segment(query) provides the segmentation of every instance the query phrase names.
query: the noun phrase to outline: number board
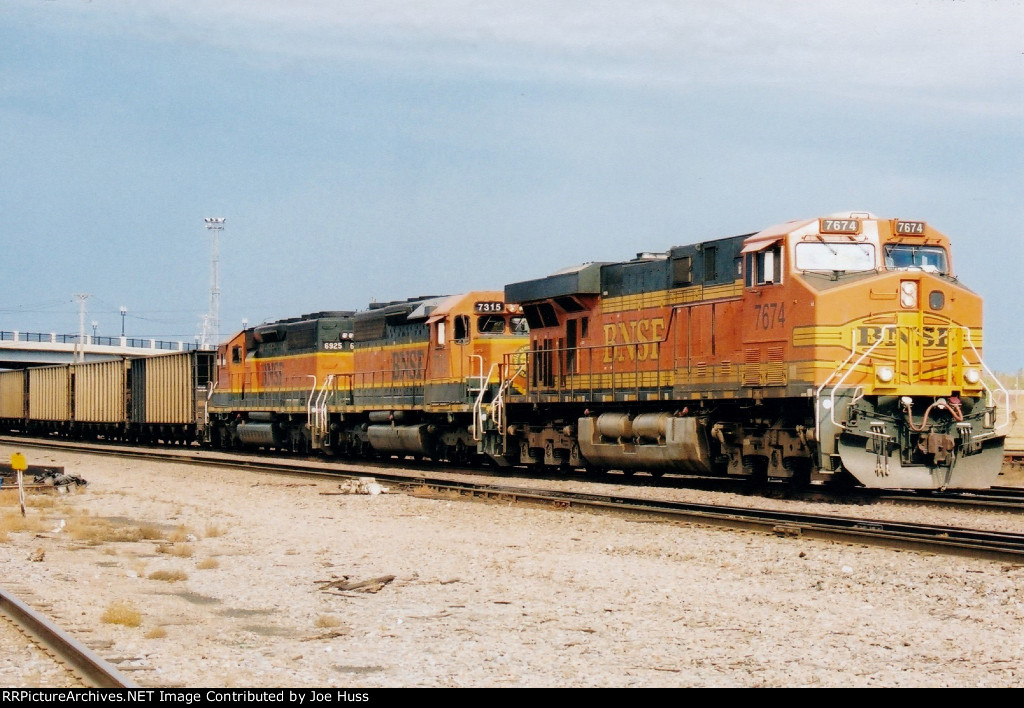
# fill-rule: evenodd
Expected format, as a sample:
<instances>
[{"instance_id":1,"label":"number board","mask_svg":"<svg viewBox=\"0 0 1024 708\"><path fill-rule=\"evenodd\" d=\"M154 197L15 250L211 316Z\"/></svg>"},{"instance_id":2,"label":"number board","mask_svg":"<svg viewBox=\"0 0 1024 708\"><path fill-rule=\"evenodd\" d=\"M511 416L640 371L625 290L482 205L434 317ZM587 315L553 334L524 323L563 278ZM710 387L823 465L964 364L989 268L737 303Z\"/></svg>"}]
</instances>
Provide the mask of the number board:
<instances>
[{"instance_id":1,"label":"number board","mask_svg":"<svg viewBox=\"0 0 1024 708\"><path fill-rule=\"evenodd\" d=\"M474 303L474 312L482 314L499 314L504 312L505 307L505 303L500 301L479 301Z\"/></svg>"},{"instance_id":2,"label":"number board","mask_svg":"<svg viewBox=\"0 0 1024 708\"><path fill-rule=\"evenodd\" d=\"M895 233L899 235L924 235L925 233L926 223L922 221L896 221L895 226Z\"/></svg>"},{"instance_id":3,"label":"number board","mask_svg":"<svg viewBox=\"0 0 1024 708\"><path fill-rule=\"evenodd\" d=\"M861 233L861 221L858 219L819 219L819 231L823 234L843 234L856 235Z\"/></svg>"}]
</instances>

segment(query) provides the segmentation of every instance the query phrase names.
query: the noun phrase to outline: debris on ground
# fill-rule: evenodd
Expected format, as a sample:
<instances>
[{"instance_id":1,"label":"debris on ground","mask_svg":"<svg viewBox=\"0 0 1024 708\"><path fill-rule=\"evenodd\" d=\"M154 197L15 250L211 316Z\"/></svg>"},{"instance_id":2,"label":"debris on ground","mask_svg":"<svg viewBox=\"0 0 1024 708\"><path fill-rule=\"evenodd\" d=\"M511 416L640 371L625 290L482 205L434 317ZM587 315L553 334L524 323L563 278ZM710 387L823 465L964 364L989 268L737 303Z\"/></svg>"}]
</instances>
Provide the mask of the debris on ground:
<instances>
[{"instance_id":1,"label":"debris on ground","mask_svg":"<svg viewBox=\"0 0 1024 708\"><path fill-rule=\"evenodd\" d=\"M356 581L350 580L350 576L343 576L339 579L323 581L316 581L322 591L335 590L349 592L376 593L395 580L395 575L386 575L360 581Z\"/></svg>"},{"instance_id":2,"label":"debris on ground","mask_svg":"<svg viewBox=\"0 0 1024 708\"><path fill-rule=\"evenodd\" d=\"M324 495L341 494L357 494L376 495L389 492L389 488L383 486L376 482L374 478L370 477L363 477L359 478L346 480L338 485L338 491L334 492L325 492Z\"/></svg>"}]
</instances>

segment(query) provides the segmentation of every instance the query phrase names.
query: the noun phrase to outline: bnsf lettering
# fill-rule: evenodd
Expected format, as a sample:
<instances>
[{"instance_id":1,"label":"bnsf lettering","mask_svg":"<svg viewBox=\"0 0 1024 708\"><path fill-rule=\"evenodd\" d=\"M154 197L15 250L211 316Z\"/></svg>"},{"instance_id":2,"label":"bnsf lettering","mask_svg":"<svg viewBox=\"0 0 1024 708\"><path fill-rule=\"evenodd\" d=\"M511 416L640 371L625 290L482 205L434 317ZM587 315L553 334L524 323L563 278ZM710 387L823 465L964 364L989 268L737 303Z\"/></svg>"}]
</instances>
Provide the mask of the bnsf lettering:
<instances>
[{"instance_id":1,"label":"bnsf lettering","mask_svg":"<svg viewBox=\"0 0 1024 708\"><path fill-rule=\"evenodd\" d=\"M663 318L646 318L638 320L604 325L605 345L604 363L610 363L614 361L643 361L657 359L659 355L660 345L665 333L665 322Z\"/></svg>"},{"instance_id":2,"label":"bnsf lettering","mask_svg":"<svg viewBox=\"0 0 1024 708\"><path fill-rule=\"evenodd\" d=\"M921 344L925 347L947 347L949 329L945 327L934 327L928 326L921 329ZM872 347L883 338L883 328L879 326L863 326L857 328L858 338L858 346L865 347ZM895 329L886 329L884 333L884 339L879 346L890 347L896 346L898 337L900 342L909 343L909 332L905 329L901 329L898 334Z\"/></svg>"},{"instance_id":3,"label":"bnsf lettering","mask_svg":"<svg viewBox=\"0 0 1024 708\"><path fill-rule=\"evenodd\" d=\"M263 387L277 387L283 385L283 365L280 363L267 363L260 366L260 371L262 378Z\"/></svg>"},{"instance_id":4,"label":"bnsf lettering","mask_svg":"<svg viewBox=\"0 0 1024 708\"><path fill-rule=\"evenodd\" d=\"M392 374L393 380L414 379L422 378L424 369L424 353L421 351L401 351L392 353Z\"/></svg>"}]
</instances>

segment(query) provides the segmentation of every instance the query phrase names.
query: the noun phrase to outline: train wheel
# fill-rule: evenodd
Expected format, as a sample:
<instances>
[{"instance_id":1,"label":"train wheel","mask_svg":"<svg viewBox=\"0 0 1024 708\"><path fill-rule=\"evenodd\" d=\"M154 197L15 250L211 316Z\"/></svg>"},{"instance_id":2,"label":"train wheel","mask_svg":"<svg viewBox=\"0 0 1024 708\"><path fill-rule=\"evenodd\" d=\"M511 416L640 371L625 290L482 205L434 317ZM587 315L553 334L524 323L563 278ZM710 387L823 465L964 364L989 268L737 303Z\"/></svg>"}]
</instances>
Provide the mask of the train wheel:
<instances>
[{"instance_id":1,"label":"train wheel","mask_svg":"<svg viewBox=\"0 0 1024 708\"><path fill-rule=\"evenodd\" d=\"M791 472L790 483L796 487L805 487L810 484L811 468L811 464L810 460L802 458L785 458L783 461L783 467Z\"/></svg>"},{"instance_id":2,"label":"train wheel","mask_svg":"<svg viewBox=\"0 0 1024 708\"><path fill-rule=\"evenodd\" d=\"M456 441L455 445L449 447L449 461L455 464L467 464L468 458L467 449L463 441L460 439Z\"/></svg>"},{"instance_id":3,"label":"train wheel","mask_svg":"<svg viewBox=\"0 0 1024 708\"><path fill-rule=\"evenodd\" d=\"M767 483L768 458L761 456L750 455L743 457L743 472L745 477L751 482L755 484L763 484Z\"/></svg>"}]
</instances>

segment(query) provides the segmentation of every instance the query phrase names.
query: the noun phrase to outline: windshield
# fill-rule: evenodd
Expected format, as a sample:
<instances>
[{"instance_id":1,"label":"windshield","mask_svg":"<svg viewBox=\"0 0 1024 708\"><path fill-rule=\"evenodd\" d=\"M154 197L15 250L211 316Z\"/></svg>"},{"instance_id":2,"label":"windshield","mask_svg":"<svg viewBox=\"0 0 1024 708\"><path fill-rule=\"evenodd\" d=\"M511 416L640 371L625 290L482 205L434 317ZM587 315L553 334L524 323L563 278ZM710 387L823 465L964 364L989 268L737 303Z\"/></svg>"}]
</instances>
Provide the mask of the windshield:
<instances>
[{"instance_id":1,"label":"windshield","mask_svg":"<svg viewBox=\"0 0 1024 708\"><path fill-rule=\"evenodd\" d=\"M864 243L814 242L797 243L796 250L796 269L801 270L840 271L861 271L874 270L876 266L874 245Z\"/></svg>"},{"instance_id":2,"label":"windshield","mask_svg":"<svg viewBox=\"0 0 1024 708\"><path fill-rule=\"evenodd\" d=\"M503 334L506 330L506 318L502 315L483 315L478 317L477 322L477 329L480 334ZM528 329L526 318L522 316L511 316L508 321L508 329L511 334L520 335L528 333Z\"/></svg>"},{"instance_id":3,"label":"windshield","mask_svg":"<svg viewBox=\"0 0 1024 708\"><path fill-rule=\"evenodd\" d=\"M904 244L887 244L885 248L885 260L886 268L892 270L915 268L930 272L936 272L948 274L948 264L945 250L941 247Z\"/></svg>"}]
</instances>

